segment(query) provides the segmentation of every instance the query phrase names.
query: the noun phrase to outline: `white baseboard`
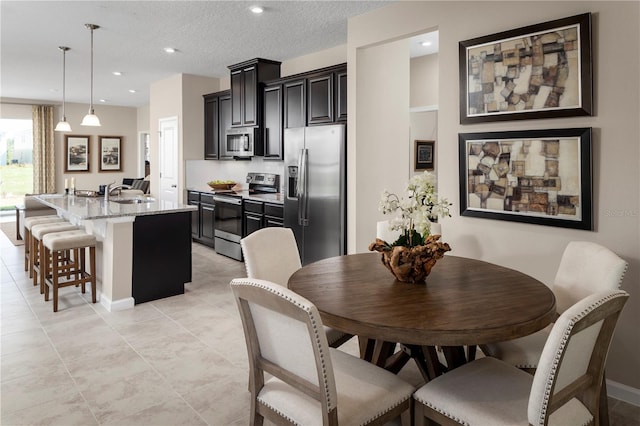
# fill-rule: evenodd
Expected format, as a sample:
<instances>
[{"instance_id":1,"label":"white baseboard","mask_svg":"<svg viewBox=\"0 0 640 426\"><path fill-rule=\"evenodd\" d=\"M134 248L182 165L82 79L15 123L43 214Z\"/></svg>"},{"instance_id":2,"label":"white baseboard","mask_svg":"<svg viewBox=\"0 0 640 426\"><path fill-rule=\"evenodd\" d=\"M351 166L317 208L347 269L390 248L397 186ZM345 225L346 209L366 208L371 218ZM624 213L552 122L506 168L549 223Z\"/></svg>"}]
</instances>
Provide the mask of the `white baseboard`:
<instances>
[{"instance_id":1,"label":"white baseboard","mask_svg":"<svg viewBox=\"0 0 640 426\"><path fill-rule=\"evenodd\" d=\"M109 312L119 311L128 309L133 308L135 304L135 300L131 297L114 301L113 301L108 298L102 293L100 296L100 304L104 306Z\"/></svg>"},{"instance_id":2,"label":"white baseboard","mask_svg":"<svg viewBox=\"0 0 640 426\"><path fill-rule=\"evenodd\" d=\"M640 407L640 389L634 388L608 379L606 380L607 392L608 396L628 403L636 406Z\"/></svg>"}]
</instances>

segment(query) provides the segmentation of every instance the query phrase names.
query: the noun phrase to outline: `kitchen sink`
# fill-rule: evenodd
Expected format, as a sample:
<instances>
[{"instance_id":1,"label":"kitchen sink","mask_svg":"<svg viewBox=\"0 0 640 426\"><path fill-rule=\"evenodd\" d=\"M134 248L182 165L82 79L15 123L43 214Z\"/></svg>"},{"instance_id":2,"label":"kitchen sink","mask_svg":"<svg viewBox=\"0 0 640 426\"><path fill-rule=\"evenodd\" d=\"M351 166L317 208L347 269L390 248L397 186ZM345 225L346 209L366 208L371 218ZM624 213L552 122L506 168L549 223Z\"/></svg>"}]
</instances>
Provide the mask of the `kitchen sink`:
<instances>
[{"instance_id":1,"label":"kitchen sink","mask_svg":"<svg viewBox=\"0 0 640 426\"><path fill-rule=\"evenodd\" d=\"M148 203L156 201L156 199L155 198L145 197L141 197L139 198L111 198L110 201L111 201L122 204L137 204Z\"/></svg>"}]
</instances>

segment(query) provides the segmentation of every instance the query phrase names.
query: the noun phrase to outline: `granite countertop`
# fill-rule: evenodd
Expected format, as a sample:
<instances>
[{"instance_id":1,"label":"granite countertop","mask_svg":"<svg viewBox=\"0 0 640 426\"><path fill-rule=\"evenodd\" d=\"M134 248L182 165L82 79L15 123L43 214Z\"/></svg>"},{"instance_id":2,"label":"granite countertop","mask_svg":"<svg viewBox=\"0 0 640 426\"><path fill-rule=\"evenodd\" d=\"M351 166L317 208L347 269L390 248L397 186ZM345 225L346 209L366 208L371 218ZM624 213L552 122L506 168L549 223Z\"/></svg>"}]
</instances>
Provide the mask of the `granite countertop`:
<instances>
[{"instance_id":1,"label":"granite countertop","mask_svg":"<svg viewBox=\"0 0 640 426\"><path fill-rule=\"evenodd\" d=\"M111 197L111 200L105 202L103 197L86 197L58 194L42 194L34 197L40 202L61 212L63 216L78 220L88 220L132 216L153 215L197 210L197 206L186 205L150 198L146 201L130 204L123 204L115 201L123 199L120 197ZM143 199L146 197L134 197Z\"/></svg>"},{"instance_id":2,"label":"granite countertop","mask_svg":"<svg viewBox=\"0 0 640 426\"><path fill-rule=\"evenodd\" d=\"M278 204L284 204L284 200L285 196L281 193L251 193L246 189L234 188L234 193L240 196L245 199L260 201ZM208 187L188 187L186 191L191 191L210 194L213 194L213 191ZM219 193L216 195L224 195L224 193Z\"/></svg>"}]
</instances>

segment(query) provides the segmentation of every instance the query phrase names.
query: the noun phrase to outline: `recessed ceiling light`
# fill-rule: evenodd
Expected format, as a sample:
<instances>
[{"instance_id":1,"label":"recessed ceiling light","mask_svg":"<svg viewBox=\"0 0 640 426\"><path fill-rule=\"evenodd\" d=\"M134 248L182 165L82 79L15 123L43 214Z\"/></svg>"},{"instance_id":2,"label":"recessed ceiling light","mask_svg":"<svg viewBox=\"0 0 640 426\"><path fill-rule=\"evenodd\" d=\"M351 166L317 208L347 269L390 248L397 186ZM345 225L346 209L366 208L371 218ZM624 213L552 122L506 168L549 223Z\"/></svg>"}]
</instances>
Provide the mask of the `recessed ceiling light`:
<instances>
[{"instance_id":1,"label":"recessed ceiling light","mask_svg":"<svg viewBox=\"0 0 640 426\"><path fill-rule=\"evenodd\" d=\"M255 14L260 14L264 12L264 11L263 7L259 6L252 6L250 9L251 12Z\"/></svg>"},{"instance_id":2,"label":"recessed ceiling light","mask_svg":"<svg viewBox=\"0 0 640 426\"><path fill-rule=\"evenodd\" d=\"M133 89L129 89L129 92L132 93L137 93L137 90Z\"/></svg>"},{"instance_id":3,"label":"recessed ceiling light","mask_svg":"<svg viewBox=\"0 0 640 426\"><path fill-rule=\"evenodd\" d=\"M107 101L107 99L99 99L99 102L104 103L108 102Z\"/></svg>"},{"instance_id":4,"label":"recessed ceiling light","mask_svg":"<svg viewBox=\"0 0 640 426\"><path fill-rule=\"evenodd\" d=\"M175 49L171 47L168 47L164 48L164 50L166 53L175 53L176 49Z\"/></svg>"},{"instance_id":5,"label":"recessed ceiling light","mask_svg":"<svg viewBox=\"0 0 640 426\"><path fill-rule=\"evenodd\" d=\"M423 41L425 42L421 42L421 45L425 47L431 46L432 43L429 41Z\"/></svg>"},{"instance_id":6,"label":"recessed ceiling light","mask_svg":"<svg viewBox=\"0 0 640 426\"><path fill-rule=\"evenodd\" d=\"M116 76L121 76L122 74L122 72L118 71L114 71L112 74Z\"/></svg>"}]
</instances>

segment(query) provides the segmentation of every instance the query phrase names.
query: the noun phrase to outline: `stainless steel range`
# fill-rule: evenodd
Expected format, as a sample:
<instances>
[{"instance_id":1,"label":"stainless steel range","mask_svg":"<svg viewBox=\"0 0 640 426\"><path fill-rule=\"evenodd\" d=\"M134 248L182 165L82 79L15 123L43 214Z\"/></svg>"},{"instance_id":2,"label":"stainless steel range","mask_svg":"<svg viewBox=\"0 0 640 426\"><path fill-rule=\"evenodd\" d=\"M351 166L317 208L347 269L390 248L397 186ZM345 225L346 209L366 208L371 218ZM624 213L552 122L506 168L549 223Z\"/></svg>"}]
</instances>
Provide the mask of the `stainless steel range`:
<instances>
[{"instance_id":1,"label":"stainless steel range","mask_svg":"<svg viewBox=\"0 0 640 426\"><path fill-rule=\"evenodd\" d=\"M227 256L240 261L243 260L240 243L243 233L243 209L242 198L251 194L264 193L278 193L280 189L280 176L276 174L262 173L248 173L246 180L248 184L248 190L239 192L231 191L216 191L213 198L215 203L215 216L214 227L215 249L217 253Z\"/></svg>"}]
</instances>

